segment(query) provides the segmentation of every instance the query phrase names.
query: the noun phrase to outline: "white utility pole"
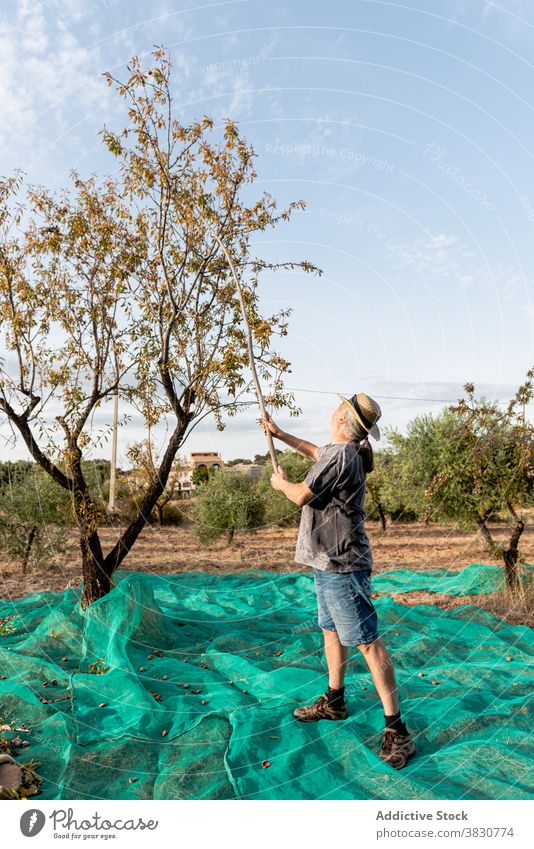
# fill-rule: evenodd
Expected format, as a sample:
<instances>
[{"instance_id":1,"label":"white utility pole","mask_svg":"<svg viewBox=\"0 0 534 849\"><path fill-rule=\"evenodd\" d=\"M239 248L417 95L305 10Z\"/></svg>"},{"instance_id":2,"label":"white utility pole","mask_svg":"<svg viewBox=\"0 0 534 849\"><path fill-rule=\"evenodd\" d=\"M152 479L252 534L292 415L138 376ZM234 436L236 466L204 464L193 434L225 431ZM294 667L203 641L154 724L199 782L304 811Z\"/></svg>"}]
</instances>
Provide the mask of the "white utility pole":
<instances>
[{"instance_id":1,"label":"white utility pole","mask_svg":"<svg viewBox=\"0 0 534 849\"><path fill-rule=\"evenodd\" d=\"M109 493L108 512L112 514L115 512L116 488L117 447L118 427L118 415L119 387L117 381L117 387L114 396L113 430L112 433L112 448L110 472Z\"/></svg>"}]
</instances>

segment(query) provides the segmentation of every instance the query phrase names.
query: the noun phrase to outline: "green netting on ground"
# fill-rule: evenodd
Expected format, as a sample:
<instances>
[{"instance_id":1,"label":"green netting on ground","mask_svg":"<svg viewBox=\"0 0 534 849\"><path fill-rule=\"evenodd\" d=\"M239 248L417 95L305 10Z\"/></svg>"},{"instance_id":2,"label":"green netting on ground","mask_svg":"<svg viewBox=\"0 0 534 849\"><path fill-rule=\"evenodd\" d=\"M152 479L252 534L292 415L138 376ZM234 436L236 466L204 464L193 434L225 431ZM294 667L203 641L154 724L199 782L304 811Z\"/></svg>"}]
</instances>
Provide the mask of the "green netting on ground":
<instances>
[{"instance_id":1,"label":"green netting on ground","mask_svg":"<svg viewBox=\"0 0 534 849\"><path fill-rule=\"evenodd\" d=\"M465 605L448 612L431 605L402 606L386 595L376 599L381 634L395 661L403 714L416 740L418 755L399 773L381 762L377 755L383 723L382 708L363 657L355 649L347 682L350 719L336 723L299 724L291 717L294 707L318 696L325 687L325 671L311 575L262 572L218 576L199 572L159 576L122 571L112 592L80 615L78 590L36 594L0 603L0 618L15 614L12 633L0 635L0 724L28 723L30 747L23 754L41 761L43 798L270 799L530 799L534 790L531 704L534 634L527 626L509 626L478 607ZM110 669L104 675L80 672L101 658ZM68 694L72 698L44 704L39 698L59 699Z\"/></svg>"},{"instance_id":2,"label":"green netting on ground","mask_svg":"<svg viewBox=\"0 0 534 849\"><path fill-rule=\"evenodd\" d=\"M425 571L419 571L407 569L389 571L373 575L373 589L378 592L393 592L397 593L417 591L426 591L460 596L475 594L490 594L505 588L504 567L480 564L471 564L458 571L437 568ZM529 564L521 564L518 569L523 586L534 579L534 567Z\"/></svg>"}]
</instances>

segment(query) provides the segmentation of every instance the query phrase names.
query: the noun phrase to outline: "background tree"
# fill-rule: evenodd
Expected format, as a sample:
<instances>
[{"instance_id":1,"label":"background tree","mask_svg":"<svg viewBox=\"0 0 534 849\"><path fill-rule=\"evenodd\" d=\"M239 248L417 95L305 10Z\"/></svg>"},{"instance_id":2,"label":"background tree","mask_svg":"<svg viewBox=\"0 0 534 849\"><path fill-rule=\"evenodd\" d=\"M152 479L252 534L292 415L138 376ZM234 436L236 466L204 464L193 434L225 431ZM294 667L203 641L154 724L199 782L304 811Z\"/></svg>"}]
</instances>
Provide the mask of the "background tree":
<instances>
[{"instance_id":1,"label":"background tree","mask_svg":"<svg viewBox=\"0 0 534 849\"><path fill-rule=\"evenodd\" d=\"M394 456L391 450L382 450L374 453L374 470L366 477L366 493L367 497L366 514L369 519L375 518L375 513L380 522L383 532L387 530L388 496L396 487L394 468Z\"/></svg>"},{"instance_id":2,"label":"background tree","mask_svg":"<svg viewBox=\"0 0 534 849\"><path fill-rule=\"evenodd\" d=\"M309 262L270 263L259 258L252 249L262 232L288 219L301 200L279 213L270 194L253 199L254 152L229 119L219 132L209 117L185 126L175 117L170 87L171 63L164 50L156 49L153 66L145 70L134 56L124 83L105 75L127 105L128 125L120 132L104 129L103 141L119 161L118 178L83 180L73 173L73 191L57 195L44 188L29 188L23 203L20 174L0 182L0 311L7 350L14 354L15 369L0 361L0 408L22 437L33 459L71 496L79 533L84 585L81 608L110 591L112 575L132 547L165 488L176 453L195 425L206 415L213 414L221 431L223 408L230 416L251 403L237 400L252 387L245 375L248 363L237 294L220 242L225 245L242 281L260 373L269 390L265 401L298 415L293 396L284 392L282 379L290 364L272 349L273 336L286 334L289 309L263 317L258 307L259 274L281 268L317 271ZM91 417L115 393L141 413L148 429L166 420L170 432L156 476L134 516L110 550L104 553L98 531L99 514L82 470L83 455L101 443L108 431L95 431ZM50 398L62 409L51 426L46 412ZM51 458L59 452L65 470Z\"/></svg>"},{"instance_id":3,"label":"background tree","mask_svg":"<svg viewBox=\"0 0 534 849\"><path fill-rule=\"evenodd\" d=\"M193 469L192 474L192 482L195 488L199 486L208 482L210 478L210 473L207 466L198 466Z\"/></svg>"},{"instance_id":4,"label":"background tree","mask_svg":"<svg viewBox=\"0 0 534 849\"><path fill-rule=\"evenodd\" d=\"M2 489L6 486L9 486L12 481L17 480L20 484L27 475L32 475L35 470L35 465L32 461L20 460L12 461L0 462L0 489Z\"/></svg>"},{"instance_id":5,"label":"background tree","mask_svg":"<svg viewBox=\"0 0 534 849\"><path fill-rule=\"evenodd\" d=\"M126 455L133 467L129 476L130 494L137 506L142 504L147 492L153 488L156 482L161 459L153 448L151 438L149 437L144 441L130 445L126 451ZM161 527L164 523L164 514L166 506L178 495L180 478L187 466L184 460L177 455L173 463L162 493L154 505L153 511Z\"/></svg>"},{"instance_id":6,"label":"background tree","mask_svg":"<svg viewBox=\"0 0 534 849\"><path fill-rule=\"evenodd\" d=\"M109 490L110 470L111 464L109 460L99 458L93 459L82 460L81 465L82 473L86 481L89 493L100 521L104 522L108 519L107 512L107 505L109 494ZM121 470L117 468L117 474L120 479Z\"/></svg>"},{"instance_id":7,"label":"background tree","mask_svg":"<svg viewBox=\"0 0 534 849\"><path fill-rule=\"evenodd\" d=\"M259 465L263 465L267 464L271 462L269 451L263 454L255 454L254 459L254 464Z\"/></svg>"},{"instance_id":8,"label":"background tree","mask_svg":"<svg viewBox=\"0 0 534 849\"><path fill-rule=\"evenodd\" d=\"M201 543L210 543L225 535L227 544L231 544L236 531L253 531L263 524L265 512L265 505L254 481L244 474L224 468L209 476L207 483L199 488L195 497L192 514L195 534Z\"/></svg>"},{"instance_id":9,"label":"background tree","mask_svg":"<svg viewBox=\"0 0 534 849\"><path fill-rule=\"evenodd\" d=\"M265 522L268 526L275 525L282 527L293 526L299 523L301 510L291 502L280 492L272 488L270 481L272 470L271 465L266 465L258 481L258 489L265 502ZM313 462L294 451L288 449L278 454L279 464L286 473L289 480L294 483L303 481Z\"/></svg>"},{"instance_id":10,"label":"background tree","mask_svg":"<svg viewBox=\"0 0 534 849\"><path fill-rule=\"evenodd\" d=\"M506 585L511 588L519 587L520 581L517 567L519 556L519 541L525 526L525 519L521 514L524 507L531 503L534 490L534 427L524 416L524 406L532 399L534 370L530 370L525 381L504 411L497 404L483 399L474 399L474 384L465 384L466 397L449 409L455 427L441 445L440 464L430 482L425 494L431 507L436 515L476 526L485 542L490 553L504 560ZM500 513L508 515L509 539L505 545L496 542L487 523Z\"/></svg>"},{"instance_id":11,"label":"background tree","mask_svg":"<svg viewBox=\"0 0 534 849\"><path fill-rule=\"evenodd\" d=\"M408 423L406 435L394 430L388 430L387 434L390 445L389 456L382 465L381 497L385 512L395 520L409 521L416 519L428 522L438 518L437 502L430 502L426 494L435 475L441 468L449 440L455 428L455 420L450 410L444 410L438 417L427 414L416 417Z\"/></svg>"},{"instance_id":12,"label":"background tree","mask_svg":"<svg viewBox=\"0 0 534 849\"><path fill-rule=\"evenodd\" d=\"M68 531L72 523L72 512L70 494L57 486L50 477L35 463L30 463L31 469L24 468L25 463L9 464L11 468L6 479L3 475L0 487L0 548L4 554L20 563L24 575L31 566L55 560L58 554L64 550Z\"/></svg>"}]
</instances>

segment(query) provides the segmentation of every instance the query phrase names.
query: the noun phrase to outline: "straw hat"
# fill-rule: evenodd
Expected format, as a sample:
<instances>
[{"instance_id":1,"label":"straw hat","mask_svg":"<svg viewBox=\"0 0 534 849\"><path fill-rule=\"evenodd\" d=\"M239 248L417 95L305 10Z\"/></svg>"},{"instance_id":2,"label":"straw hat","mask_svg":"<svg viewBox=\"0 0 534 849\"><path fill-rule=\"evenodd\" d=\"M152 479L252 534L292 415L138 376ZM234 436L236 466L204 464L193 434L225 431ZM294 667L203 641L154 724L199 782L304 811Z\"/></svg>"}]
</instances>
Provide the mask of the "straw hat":
<instances>
[{"instance_id":1,"label":"straw hat","mask_svg":"<svg viewBox=\"0 0 534 849\"><path fill-rule=\"evenodd\" d=\"M376 423L381 416L381 409L377 402L365 393L358 393L354 395L349 399L338 393L339 396L348 408L352 415L365 430L377 440L380 440L380 431Z\"/></svg>"}]
</instances>

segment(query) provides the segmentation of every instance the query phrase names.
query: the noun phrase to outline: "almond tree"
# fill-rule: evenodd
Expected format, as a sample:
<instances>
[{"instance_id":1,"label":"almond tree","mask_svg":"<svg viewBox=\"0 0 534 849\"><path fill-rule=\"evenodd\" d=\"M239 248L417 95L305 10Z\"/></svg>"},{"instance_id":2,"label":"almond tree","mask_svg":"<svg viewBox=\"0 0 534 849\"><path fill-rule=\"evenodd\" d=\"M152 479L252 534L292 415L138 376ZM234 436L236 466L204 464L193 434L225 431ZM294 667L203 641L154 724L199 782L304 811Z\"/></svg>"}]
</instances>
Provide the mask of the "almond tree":
<instances>
[{"instance_id":1,"label":"almond tree","mask_svg":"<svg viewBox=\"0 0 534 849\"><path fill-rule=\"evenodd\" d=\"M142 442L130 445L126 452L126 456L134 465L128 479L131 494L136 502L141 501L158 476L158 469L162 459L155 453L150 436ZM156 502L154 509L157 514L159 524L163 526L165 506L178 495L180 478L188 468L186 460L177 455L174 461L162 493Z\"/></svg>"},{"instance_id":2,"label":"almond tree","mask_svg":"<svg viewBox=\"0 0 534 849\"><path fill-rule=\"evenodd\" d=\"M71 189L58 195L41 186L24 188L20 173L0 182L0 312L7 357L0 361L0 408L35 460L69 494L79 533L83 582L82 609L111 590L111 578L135 542L163 491L178 449L203 416L213 414L221 431L223 409L231 416L251 402L238 400L249 391L246 342L228 256L239 274L254 339L260 376L268 385L267 402L298 415L293 396L284 391L283 375L291 365L272 348L274 335L286 335L289 309L262 316L258 306L259 275L282 268L319 272L308 262L271 263L259 258L253 249L263 231L287 220L302 200L279 212L275 200L266 193L254 198L254 152L230 119L219 130L208 116L186 126L176 118L171 91L171 63L163 48L154 50L152 67L144 69L134 55L123 83L105 74L127 106L128 124L121 132L103 129L103 141L119 162L118 177L83 179L73 172ZM82 458L104 439L107 429L97 430L92 419L114 393L141 414L148 430L165 421L170 432L153 483L147 488L136 514L109 551L104 553L98 531L98 513L83 473Z\"/></svg>"}]
</instances>

